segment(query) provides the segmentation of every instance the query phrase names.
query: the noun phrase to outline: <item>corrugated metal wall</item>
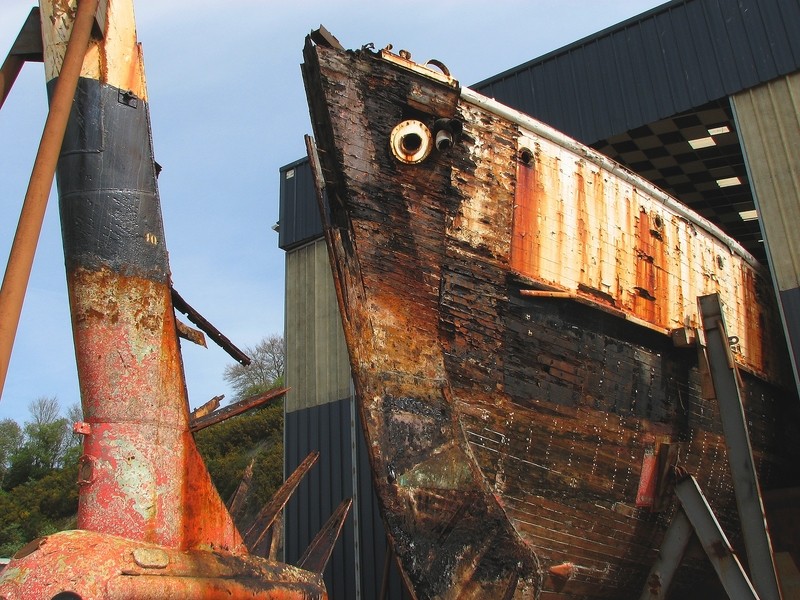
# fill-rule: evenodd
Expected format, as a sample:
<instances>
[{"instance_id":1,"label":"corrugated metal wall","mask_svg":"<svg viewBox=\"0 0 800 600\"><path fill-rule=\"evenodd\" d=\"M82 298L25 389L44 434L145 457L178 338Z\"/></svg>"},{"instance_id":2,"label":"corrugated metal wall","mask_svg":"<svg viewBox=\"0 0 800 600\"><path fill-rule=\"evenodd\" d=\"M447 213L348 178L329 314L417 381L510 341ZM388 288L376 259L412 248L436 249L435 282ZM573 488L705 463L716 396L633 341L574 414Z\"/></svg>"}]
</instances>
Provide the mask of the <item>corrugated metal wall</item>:
<instances>
[{"instance_id":1,"label":"corrugated metal wall","mask_svg":"<svg viewBox=\"0 0 800 600\"><path fill-rule=\"evenodd\" d=\"M322 233L322 226L316 201L316 197L309 163L307 157L280 168L279 244L280 248L286 250L320 237Z\"/></svg>"},{"instance_id":2,"label":"corrugated metal wall","mask_svg":"<svg viewBox=\"0 0 800 600\"><path fill-rule=\"evenodd\" d=\"M324 240L319 239L294 250L286 255L286 383L291 388L286 397L286 411L291 412L350 397L350 376L348 356L338 310L327 251Z\"/></svg>"},{"instance_id":3,"label":"corrugated metal wall","mask_svg":"<svg viewBox=\"0 0 800 600\"><path fill-rule=\"evenodd\" d=\"M668 117L797 70L800 62L800 0L677 0L472 86L476 90L535 117L586 143L591 143L663 118Z\"/></svg>"},{"instance_id":4,"label":"corrugated metal wall","mask_svg":"<svg viewBox=\"0 0 800 600\"><path fill-rule=\"evenodd\" d=\"M800 72L789 75L732 96L731 100L754 194L768 256L781 303L784 322L792 347L796 378L800 352L800 236L797 229L800 224L800 116ZM800 36L800 28L795 32Z\"/></svg>"},{"instance_id":5,"label":"corrugated metal wall","mask_svg":"<svg viewBox=\"0 0 800 600\"><path fill-rule=\"evenodd\" d=\"M349 365L326 247L322 238L296 248L286 254L286 384L290 389L286 397L284 465L288 476L311 451L320 451L320 459L298 489L285 511L285 561L294 564L342 499L353 497L354 505L325 574L331 600L367 599L380 598L387 544L372 483L365 445L351 390ZM389 572L389 599L407 598L394 563Z\"/></svg>"}]
</instances>

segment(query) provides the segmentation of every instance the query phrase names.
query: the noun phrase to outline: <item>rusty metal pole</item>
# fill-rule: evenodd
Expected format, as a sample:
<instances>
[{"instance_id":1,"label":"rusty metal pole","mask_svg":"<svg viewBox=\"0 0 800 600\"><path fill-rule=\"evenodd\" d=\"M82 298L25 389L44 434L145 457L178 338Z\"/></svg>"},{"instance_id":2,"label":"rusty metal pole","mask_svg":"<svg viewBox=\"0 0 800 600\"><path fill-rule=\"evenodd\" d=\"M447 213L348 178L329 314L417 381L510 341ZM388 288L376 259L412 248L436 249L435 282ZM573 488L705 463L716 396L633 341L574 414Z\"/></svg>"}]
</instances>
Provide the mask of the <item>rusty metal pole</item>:
<instances>
[{"instance_id":1,"label":"rusty metal pole","mask_svg":"<svg viewBox=\"0 0 800 600\"><path fill-rule=\"evenodd\" d=\"M3 389L26 290L46 208L66 128L98 5L98 0L79 0L74 26L67 47L60 75L54 89L49 111L28 186L0 292L0 398Z\"/></svg>"}]
</instances>

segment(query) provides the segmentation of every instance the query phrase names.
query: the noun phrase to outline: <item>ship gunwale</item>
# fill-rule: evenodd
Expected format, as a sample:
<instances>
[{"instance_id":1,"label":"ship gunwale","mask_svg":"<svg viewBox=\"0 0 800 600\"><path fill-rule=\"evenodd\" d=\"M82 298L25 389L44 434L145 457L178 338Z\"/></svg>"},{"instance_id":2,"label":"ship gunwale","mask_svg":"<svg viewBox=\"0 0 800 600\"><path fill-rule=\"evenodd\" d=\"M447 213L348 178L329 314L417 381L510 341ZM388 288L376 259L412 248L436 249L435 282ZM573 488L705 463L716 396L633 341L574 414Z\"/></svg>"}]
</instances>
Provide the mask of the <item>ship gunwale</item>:
<instances>
[{"instance_id":1,"label":"ship gunwale","mask_svg":"<svg viewBox=\"0 0 800 600\"><path fill-rule=\"evenodd\" d=\"M693 224L698 226L716 238L744 260L762 276L769 276L766 268L737 241L724 232L718 226L696 213L652 183L628 169L621 164L569 136L526 114L466 87L461 86L459 92L463 100L498 116L507 119L552 142L580 155L602 169L632 185L646 194L654 197L665 206Z\"/></svg>"}]
</instances>

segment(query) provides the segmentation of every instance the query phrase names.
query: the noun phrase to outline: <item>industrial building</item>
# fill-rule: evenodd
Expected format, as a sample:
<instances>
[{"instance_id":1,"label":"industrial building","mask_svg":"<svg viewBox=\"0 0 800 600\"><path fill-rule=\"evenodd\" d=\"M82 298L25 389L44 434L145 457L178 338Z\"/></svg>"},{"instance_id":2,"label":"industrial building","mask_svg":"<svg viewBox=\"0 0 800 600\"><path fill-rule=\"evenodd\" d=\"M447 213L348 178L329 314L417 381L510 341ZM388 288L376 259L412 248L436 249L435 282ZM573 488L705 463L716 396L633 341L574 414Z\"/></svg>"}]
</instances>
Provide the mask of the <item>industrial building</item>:
<instances>
[{"instance_id":1,"label":"industrial building","mask_svg":"<svg viewBox=\"0 0 800 600\"><path fill-rule=\"evenodd\" d=\"M530 115L599 150L668 192L737 240L771 271L795 376L800 355L800 237L793 230L800 221L800 38L800 0L676 0L469 87ZM385 589L391 598L403 597L402 585L387 552L351 388L348 361L308 162L303 159L281 168L279 246L286 251L286 382L285 469L288 475L311 451L320 450L320 461L286 509L286 560L293 563L343 497L354 497L353 512L326 574L331 598L378 598ZM788 528L772 532L796 551L800 533ZM776 512L797 499L772 499Z\"/></svg>"}]
</instances>

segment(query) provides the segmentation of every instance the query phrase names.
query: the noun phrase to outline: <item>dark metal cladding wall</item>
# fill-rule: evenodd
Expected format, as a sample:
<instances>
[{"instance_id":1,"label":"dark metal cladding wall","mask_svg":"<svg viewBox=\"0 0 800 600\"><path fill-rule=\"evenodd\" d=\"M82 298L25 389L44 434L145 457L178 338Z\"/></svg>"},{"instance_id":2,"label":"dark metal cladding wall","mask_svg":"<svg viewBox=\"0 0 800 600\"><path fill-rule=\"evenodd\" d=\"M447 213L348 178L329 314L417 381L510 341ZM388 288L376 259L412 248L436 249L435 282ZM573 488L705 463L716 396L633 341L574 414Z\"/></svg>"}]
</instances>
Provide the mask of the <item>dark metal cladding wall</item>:
<instances>
[{"instance_id":1,"label":"dark metal cladding wall","mask_svg":"<svg viewBox=\"0 0 800 600\"><path fill-rule=\"evenodd\" d=\"M352 472L349 466L350 429L348 399L342 401L324 404L314 408L287 413L285 423L285 468L288 476L310 452L317 450L321 453L318 462L306 476L286 508L285 515L285 561L295 565L308 545L343 499L352 496ZM354 531L352 514L348 518L325 573L325 580L330 598L355 598L355 591L353 556L352 551Z\"/></svg>"},{"instance_id":2,"label":"dark metal cladding wall","mask_svg":"<svg viewBox=\"0 0 800 600\"><path fill-rule=\"evenodd\" d=\"M309 163L307 158L303 158L281 168L280 173L279 245L280 249L287 250L309 241L322 235L322 227Z\"/></svg>"},{"instance_id":3,"label":"dark metal cladding wall","mask_svg":"<svg viewBox=\"0 0 800 600\"><path fill-rule=\"evenodd\" d=\"M355 489L358 495L353 507L358 517L358 535L356 540L354 512L349 515L342 534L324 576L330 600L348 600L356 598L356 577L360 578L361 599L368 600L380 598L387 546L384 528L379 515L377 501L372 485L364 441L357 420L352 424L351 399L344 399L310 408L287 413L285 424L285 472L290 473L311 451L320 450L320 458L298 489L285 511L285 561L295 564L313 538L342 499L352 497ZM397 569L393 563L389 575L388 600L400 600L410 598L403 588ZM352 444L356 443L356 466L351 460ZM356 573L356 552L360 555L360 572ZM357 477L357 486L353 485L353 476ZM360 432L353 440L352 431Z\"/></svg>"},{"instance_id":4,"label":"dark metal cladding wall","mask_svg":"<svg viewBox=\"0 0 800 600\"><path fill-rule=\"evenodd\" d=\"M676 0L539 58L475 84L473 89L529 114L586 143L591 143L732 94L797 70L800 64L800 0Z\"/></svg>"}]
</instances>

